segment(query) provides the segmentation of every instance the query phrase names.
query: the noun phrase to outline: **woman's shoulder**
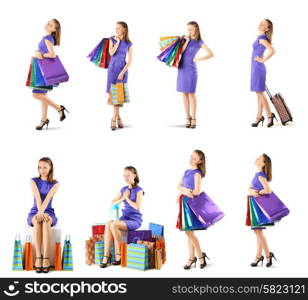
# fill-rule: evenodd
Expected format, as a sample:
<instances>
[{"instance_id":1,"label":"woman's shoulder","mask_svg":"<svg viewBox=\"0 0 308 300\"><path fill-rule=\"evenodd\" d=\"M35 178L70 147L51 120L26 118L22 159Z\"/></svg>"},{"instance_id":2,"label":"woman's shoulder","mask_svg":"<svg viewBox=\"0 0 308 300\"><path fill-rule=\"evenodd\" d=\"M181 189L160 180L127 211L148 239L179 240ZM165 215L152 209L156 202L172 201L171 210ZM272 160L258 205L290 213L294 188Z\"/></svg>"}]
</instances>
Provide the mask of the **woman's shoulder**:
<instances>
[{"instance_id":1,"label":"woman's shoulder","mask_svg":"<svg viewBox=\"0 0 308 300\"><path fill-rule=\"evenodd\" d=\"M266 178L267 178L266 174L262 171L258 172L255 174L259 177L260 176Z\"/></svg>"},{"instance_id":2,"label":"woman's shoulder","mask_svg":"<svg viewBox=\"0 0 308 300\"><path fill-rule=\"evenodd\" d=\"M140 191L143 191L143 188L138 185L138 187L137 185L134 189L136 193Z\"/></svg>"},{"instance_id":3,"label":"woman's shoulder","mask_svg":"<svg viewBox=\"0 0 308 300\"><path fill-rule=\"evenodd\" d=\"M53 45L54 43L54 39L52 35L50 34L51 35L47 35L43 38L49 40Z\"/></svg>"},{"instance_id":4,"label":"woman's shoulder","mask_svg":"<svg viewBox=\"0 0 308 300\"><path fill-rule=\"evenodd\" d=\"M120 191L122 192L120 193L124 193L125 191L128 187L128 185L127 185L123 187L122 187Z\"/></svg>"},{"instance_id":5,"label":"woman's shoulder","mask_svg":"<svg viewBox=\"0 0 308 300\"><path fill-rule=\"evenodd\" d=\"M261 39L268 41L268 39L266 35L264 34L258 36L258 40L262 40Z\"/></svg>"}]
</instances>

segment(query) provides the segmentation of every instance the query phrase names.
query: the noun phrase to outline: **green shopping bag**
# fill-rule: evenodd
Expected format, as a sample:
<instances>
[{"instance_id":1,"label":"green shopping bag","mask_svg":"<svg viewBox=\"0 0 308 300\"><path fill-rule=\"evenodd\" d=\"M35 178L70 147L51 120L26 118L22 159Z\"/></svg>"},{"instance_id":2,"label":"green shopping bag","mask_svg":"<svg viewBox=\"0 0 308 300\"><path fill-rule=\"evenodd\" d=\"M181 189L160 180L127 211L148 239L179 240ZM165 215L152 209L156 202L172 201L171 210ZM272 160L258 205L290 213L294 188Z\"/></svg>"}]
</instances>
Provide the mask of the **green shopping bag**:
<instances>
[{"instance_id":1,"label":"green shopping bag","mask_svg":"<svg viewBox=\"0 0 308 300\"><path fill-rule=\"evenodd\" d=\"M172 52L167 62L165 63L169 66L172 66L174 60L177 52L179 48L180 43L178 43Z\"/></svg>"},{"instance_id":2,"label":"green shopping bag","mask_svg":"<svg viewBox=\"0 0 308 300\"><path fill-rule=\"evenodd\" d=\"M14 245L13 261L13 265L12 267L13 271L19 271L23 270L23 258L22 249L22 245L19 233L17 236L16 234Z\"/></svg>"},{"instance_id":3,"label":"green shopping bag","mask_svg":"<svg viewBox=\"0 0 308 300\"><path fill-rule=\"evenodd\" d=\"M62 260L62 270L69 271L73 271L73 261L72 246L69 235L67 235L64 242Z\"/></svg>"}]
</instances>

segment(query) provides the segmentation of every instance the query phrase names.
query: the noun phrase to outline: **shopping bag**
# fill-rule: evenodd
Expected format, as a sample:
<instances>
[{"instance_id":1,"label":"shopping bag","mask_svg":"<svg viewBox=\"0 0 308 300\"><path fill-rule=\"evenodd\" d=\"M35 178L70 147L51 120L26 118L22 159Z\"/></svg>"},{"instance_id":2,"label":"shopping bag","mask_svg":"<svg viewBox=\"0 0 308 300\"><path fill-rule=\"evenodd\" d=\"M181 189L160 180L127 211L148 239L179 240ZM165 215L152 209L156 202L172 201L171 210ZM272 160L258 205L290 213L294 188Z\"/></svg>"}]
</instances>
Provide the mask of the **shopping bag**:
<instances>
[{"instance_id":1,"label":"shopping bag","mask_svg":"<svg viewBox=\"0 0 308 300\"><path fill-rule=\"evenodd\" d=\"M22 245L19 233L15 238L13 254L13 265L12 267L13 271L18 271L23 270L23 260Z\"/></svg>"},{"instance_id":2,"label":"shopping bag","mask_svg":"<svg viewBox=\"0 0 308 300\"><path fill-rule=\"evenodd\" d=\"M95 242L95 262L96 265L100 265L102 261L105 254L104 255L105 249L105 243L102 239L102 241L99 241ZM110 250L111 260L112 262L115 261L115 250L113 241L110 245Z\"/></svg>"},{"instance_id":3,"label":"shopping bag","mask_svg":"<svg viewBox=\"0 0 308 300\"><path fill-rule=\"evenodd\" d=\"M251 222L250 209L250 201L249 197L251 196L247 196L247 205L246 216L246 220L245 224L248 226L251 226Z\"/></svg>"},{"instance_id":4,"label":"shopping bag","mask_svg":"<svg viewBox=\"0 0 308 300\"><path fill-rule=\"evenodd\" d=\"M54 57L56 58L48 58L40 59L36 60L41 73L45 83L44 85L52 85L57 84L68 81L69 80L69 76L58 56Z\"/></svg>"},{"instance_id":5,"label":"shopping bag","mask_svg":"<svg viewBox=\"0 0 308 300\"><path fill-rule=\"evenodd\" d=\"M152 232L152 235L155 236L164 236L164 226L162 225L157 224L153 223L149 223L149 230L153 231Z\"/></svg>"},{"instance_id":6,"label":"shopping bag","mask_svg":"<svg viewBox=\"0 0 308 300\"><path fill-rule=\"evenodd\" d=\"M87 57L89 58L91 62L92 62L97 66L103 68L108 68L111 56L110 57L109 50L109 44L110 42L109 38L103 38L97 45L89 54Z\"/></svg>"},{"instance_id":7,"label":"shopping bag","mask_svg":"<svg viewBox=\"0 0 308 300\"><path fill-rule=\"evenodd\" d=\"M29 67L29 69L26 82L26 86L30 87L28 86L30 86L30 82L32 69L32 60Z\"/></svg>"},{"instance_id":8,"label":"shopping bag","mask_svg":"<svg viewBox=\"0 0 308 300\"><path fill-rule=\"evenodd\" d=\"M110 210L109 215L109 219L115 221L119 220L119 204L113 204Z\"/></svg>"},{"instance_id":9,"label":"shopping bag","mask_svg":"<svg viewBox=\"0 0 308 300\"><path fill-rule=\"evenodd\" d=\"M274 192L269 193L271 194L265 194L258 197L255 197L255 200L258 205L262 210L263 212L268 218L271 222L275 222L288 215L290 211L289 210L279 198L274 193Z\"/></svg>"},{"instance_id":10,"label":"shopping bag","mask_svg":"<svg viewBox=\"0 0 308 300\"><path fill-rule=\"evenodd\" d=\"M160 270L162 266L162 249L158 248L156 249L155 250L155 269Z\"/></svg>"},{"instance_id":11,"label":"shopping bag","mask_svg":"<svg viewBox=\"0 0 308 300\"><path fill-rule=\"evenodd\" d=\"M169 36L165 37L160 37L160 39L159 43L161 51L162 51L171 44L176 41L179 37L180 36Z\"/></svg>"},{"instance_id":12,"label":"shopping bag","mask_svg":"<svg viewBox=\"0 0 308 300\"><path fill-rule=\"evenodd\" d=\"M179 212L176 225L176 228L182 230L182 199L180 195L179 197L179 201L178 199L179 207Z\"/></svg>"},{"instance_id":13,"label":"shopping bag","mask_svg":"<svg viewBox=\"0 0 308 300\"><path fill-rule=\"evenodd\" d=\"M148 268L149 259L148 254L148 247L145 245L141 244L130 243L127 247L127 268L129 268L146 271Z\"/></svg>"},{"instance_id":14,"label":"shopping bag","mask_svg":"<svg viewBox=\"0 0 308 300\"><path fill-rule=\"evenodd\" d=\"M114 105L119 105L130 102L127 84L122 81L120 81L118 80L114 85L112 82L110 89L112 101L113 106Z\"/></svg>"},{"instance_id":15,"label":"shopping bag","mask_svg":"<svg viewBox=\"0 0 308 300\"><path fill-rule=\"evenodd\" d=\"M30 271L34 269L33 266L34 265L33 258L33 250L32 239L31 235L27 235L24 247L24 268L26 271Z\"/></svg>"},{"instance_id":16,"label":"shopping bag","mask_svg":"<svg viewBox=\"0 0 308 300\"><path fill-rule=\"evenodd\" d=\"M103 235L105 230L105 224L103 223L96 223L98 224L94 224L92 227L92 235L93 237L97 235Z\"/></svg>"},{"instance_id":17,"label":"shopping bag","mask_svg":"<svg viewBox=\"0 0 308 300\"><path fill-rule=\"evenodd\" d=\"M121 260L121 267L126 267L127 265L127 243L125 242L121 242L120 244Z\"/></svg>"},{"instance_id":18,"label":"shopping bag","mask_svg":"<svg viewBox=\"0 0 308 300\"><path fill-rule=\"evenodd\" d=\"M148 250L149 264L149 269L151 269L155 268L155 255L156 243L154 242L144 241L140 241L140 239L137 243L137 244L141 244L147 246Z\"/></svg>"},{"instance_id":19,"label":"shopping bag","mask_svg":"<svg viewBox=\"0 0 308 300\"><path fill-rule=\"evenodd\" d=\"M127 231L127 243L137 243L138 240L147 241L152 241L152 231L150 230L136 230L134 231Z\"/></svg>"},{"instance_id":20,"label":"shopping bag","mask_svg":"<svg viewBox=\"0 0 308 300\"><path fill-rule=\"evenodd\" d=\"M103 235L93 235L93 236L88 239L90 240L86 240L85 245L86 263L87 265L91 265L95 264L95 242L100 241L104 239Z\"/></svg>"},{"instance_id":21,"label":"shopping bag","mask_svg":"<svg viewBox=\"0 0 308 300\"><path fill-rule=\"evenodd\" d=\"M162 263L164 264L166 261L166 247L165 238L163 237L157 237L152 240L155 242L155 248L160 248L162 252Z\"/></svg>"},{"instance_id":22,"label":"shopping bag","mask_svg":"<svg viewBox=\"0 0 308 300\"><path fill-rule=\"evenodd\" d=\"M67 235L64 242L62 258L62 269L65 271L73 271L73 259L72 246L69 235Z\"/></svg>"},{"instance_id":23,"label":"shopping bag","mask_svg":"<svg viewBox=\"0 0 308 300\"><path fill-rule=\"evenodd\" d=\"M221 210L209 197L206 193L202 192L197 196L188 199L187 202L189 206L193 212L200 222L204 224L207 228L208 227L214 224L220 220L224 217L224 213Z\"/></svg>"},{"instance_id":24,"label":"shopping bag","mask_svg":"<svg viewBox=\"0 0 308 300\"><path fill-rule=\"evenodd\" d=\"M258 225L263 225L267 224L271 222L262 211L257 204L255 200L255 197L251 196L250 197L250 202L253 210L256 217L256 221Z\"/></svg>"},{"instance_id":25,"label":"shopping bag","mask_svg":"<svg viewBox=\"0 0 308 300\"><path fill-rule=\"evenodd\" d=\"M54 263L55 271L61 271L62 269L62 262L61 251L61 240L59 235L57 235L56 238L55 246Z\"/></svg>"}]
</instances>

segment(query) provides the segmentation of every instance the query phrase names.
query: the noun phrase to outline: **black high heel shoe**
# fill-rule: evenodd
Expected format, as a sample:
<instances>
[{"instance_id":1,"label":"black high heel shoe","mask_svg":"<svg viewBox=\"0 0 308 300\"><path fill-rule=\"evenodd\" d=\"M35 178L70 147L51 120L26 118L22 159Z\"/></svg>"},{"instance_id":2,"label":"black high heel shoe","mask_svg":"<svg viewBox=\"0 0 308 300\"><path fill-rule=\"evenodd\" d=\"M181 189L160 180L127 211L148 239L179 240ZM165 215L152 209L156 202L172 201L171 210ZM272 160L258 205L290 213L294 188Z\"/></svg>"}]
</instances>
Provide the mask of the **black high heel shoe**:
<instances>
[{"instance_id":1,"label":"black high heel shoe","mask_svg":"<svg viewBox=\"0 0 308 300\"><path fill-rule=\"evenodd\" d=\"M196 127L196 119L193 119L192 117L191 121L194 121L194 124L192 124L191 123L190 128L195 129Z\"/></svg>"},{"instance_id":2,"label":"black high heel shoe","mask_svg":"<svg viewBox=\"0 0 308 300\"><path fill-rule=\"evenodd\" d=\"M272 258L274 258L277 262L276 256L275 258L274 253L270 252L270 256L266 258L270 259L269 260L269 262L267 262L266 267L268 267L272 266Z\"/></svg>"},{"instance_id":3,"label":"black high heel shoe","mask_svg":"<svg viewBox=\"0 0 308 300\"><path fill-rule=\"evenodd\" d=\"M207 253L202 252L202 257L198 258L201 259L203 259L203 263L201 265L200 263L200 268L203 269L207 264L206 259L205 258L209 259L207 255L205 254Z\"/></svg>"},{"instance_id":4,"label":"black high heel shoe","mask_svg":"<svg viewBox=\"0 0 308 300\"><path fill-rule=\"evenodd\" d=\"M184 267L185 271L186 270L192 269L191 268L193 264L195 268L196 266L197 259L195 256L192 260L190 257L189 261L192 262L190 264L186 264Z\"/></svg>"},{"instance_id":5,"label":"black high heel shoe","mask_svg":"<svg viewBox=\"0 0 308 300\"><path fill-rule=\"evenodd\" d=\"M116 120L112 119L111 120L111 130L114 130L112 131L116 130Z\"/></svg>"},{"instance_id":6,"label":"black high heel shoe","mask_svg":"<svg viewBox=\"0 0 308 300\"><path fill-rule=\"evenodd\" d=\"M105 268L111 264L111 260L112 256L111 255L109 256L105 256L103 257L107 257L107 262L105 263L102 262L100 265L101 268Z\"/></svg>"},{"instance_id":7,"label":"black high heel shoe","mask_svg":"<svg viewBox=\"0 0 308 300\"><path fill-rule=\"evenodd\" d=\"M38 273L42 273L42 266L38 267L37 267L35 263L33 267L37 274ZM42 257L37 257L34 259L38 260L42 260Z\"/></svg>"},{"instance_id":8,"label":"black high heel shoe","mask_svg":"<svg viewBox=\"0 0 308 300\"><path fill-rule=\"evenodd\" d=\"M267 127L272 127L274 124L274 118L277 122L278 121L274 113L273 114L272 112L271 117L268 118L272 120L267 124Z\"/></svg>"},{"instance_id":9,"label":"black high heel shoe","mask_svg":"<svg viewBox=\"0 0 308 300\"><path fill-rule=\"evenodd\" d=\"M122 120L120 119L122 118L118 118L117 121L118 128L121 129L124 127L123 124Z\"/></svg>"},{"instance_id":10,"label":"black high heel shoe","mask_svg":"<svg viewBox=\"0 0 308 300\"><path fill-rule=\"evenodd\" d=\"M190 116L186 118L187 121L185 125L186 128L190 128L191 126L191 117Z\"/></svg>"},{"instance_id":11,"label":"black high heel shoe","mask_svg":"<svg viewBox=\"0 0 308 300\"><path fill-rule=\"evenodd\" d=\"M61 112L60 121L62 121L66 118L65 111L69 113L69 111L62 105L60 105L60 110L57 112Z\"/></svg>"},{"instance_id":12,"label":"black high heel shoe","mask_svg":"<svg viewBox=\"0 0 308 300\"><path fill-rule=\"evenodd\" d=\"M45 267L42 266L42 272L45 273L49 273L51 267L49 262L49 266ZM48 259L49 261L49 257L42 257L42 260L44 260Z\"/></svg>"},{"instance_id":13,"label":"black high heel shoe","mask_svg":"<svg viewBox=\"0 0 308 300\"><path fill-rule=\"evenodd\" d=\"M116 256L120 256L120 260L117 260L111 263L111 264L115 266L120 265L121 265L121 254L115 254Z\"/></svg>"},{"instance_id":14,"label":"black high heel shoe","mask_svg":"<svg viewBox=\"0 0 308 300\"><path fill-rule=\"evenodd\" d=\"M48 129L49 119L45 119L47 120L41 120L41 124L35 127L37 131L38 130L42 130L45 125L46 125L46 129Z\"/></svg>"},{"instance_id":15,"label":"black high heel shoe","mask_svg":"<svg viewBox=\"0 0 308 300\"><path fill-rule=\"evenodd\" d=\"M256 261L250 264L252 267L257 267L260 261L262 266L263 266L264 256L262 255L258 258L256 258Z\"/></svg>"},{"instance_id":16,"label":"black high heel shoe","mask_svg":"<svg viewBox=\"0 0 308 300\"><path fill-rule=\"evenodd\" d=\"M261 118L257 118L255 122L250 125L253 127L258 127L259 123L262 122L262 126L263 126L264 120L264 116L259 117Z\"/></svg>"}]
</instances>

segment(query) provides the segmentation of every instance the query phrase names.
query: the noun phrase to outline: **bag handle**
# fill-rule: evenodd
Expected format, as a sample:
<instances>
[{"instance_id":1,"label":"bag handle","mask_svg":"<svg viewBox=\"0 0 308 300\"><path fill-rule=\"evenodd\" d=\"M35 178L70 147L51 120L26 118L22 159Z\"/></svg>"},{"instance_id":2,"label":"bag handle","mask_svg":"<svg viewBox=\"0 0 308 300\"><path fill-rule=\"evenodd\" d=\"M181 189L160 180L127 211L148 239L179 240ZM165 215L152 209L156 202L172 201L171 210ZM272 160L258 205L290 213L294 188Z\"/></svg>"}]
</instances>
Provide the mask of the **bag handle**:
<instances>
[{"instance_id":1,"label":"bag handle","mask_svg":"<svg viewBox=\"0 0 308 300\"><path fill-rule=\"evenodd\" d=\"M269 90L267 86L268 85L265 85L265 89L270 99L272 99L272 95Z\"/></svg>"}]
</instances>

